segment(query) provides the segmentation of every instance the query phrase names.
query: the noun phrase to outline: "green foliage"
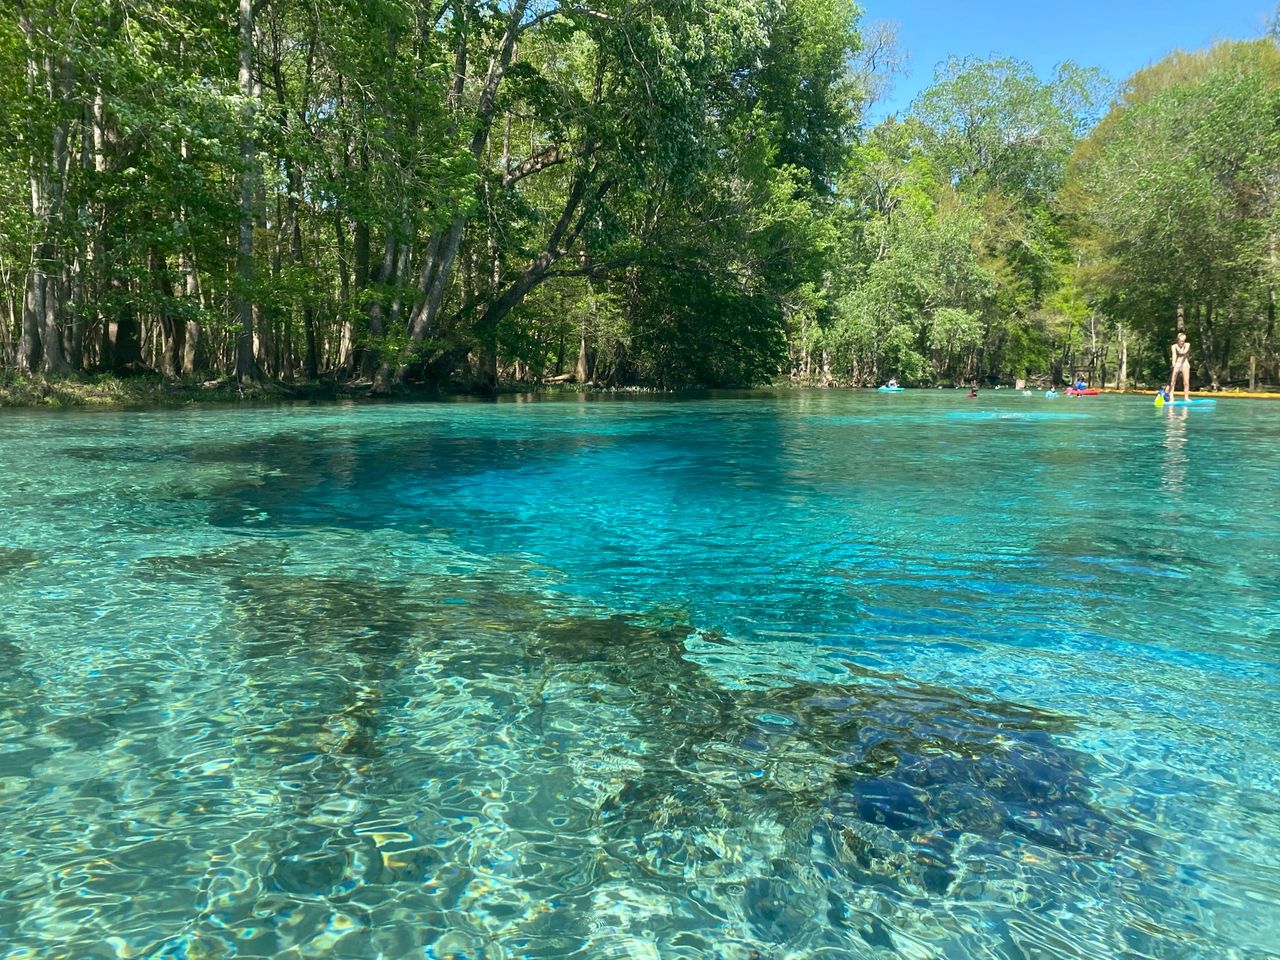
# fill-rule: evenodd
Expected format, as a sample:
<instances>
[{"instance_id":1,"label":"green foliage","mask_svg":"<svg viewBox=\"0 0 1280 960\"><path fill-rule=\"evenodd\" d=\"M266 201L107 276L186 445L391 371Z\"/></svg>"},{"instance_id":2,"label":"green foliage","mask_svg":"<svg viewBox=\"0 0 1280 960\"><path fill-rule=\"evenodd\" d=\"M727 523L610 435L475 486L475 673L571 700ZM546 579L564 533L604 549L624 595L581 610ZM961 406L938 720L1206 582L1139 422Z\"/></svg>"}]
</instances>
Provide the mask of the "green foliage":
<instances>
[{"instance_id":1,"label":"green foliage","mask_svg":"<svg viewBox=\"0 0 1280 960\"><path fill-rule=\"evenodd\" d=\"M824 382L870 383L890 374L918 383L1104 370L1112 343L1161 343L1182 304L1214 377L1249 356L1275 368L1274 307L1280 154L1280 55L1271 39L1175 55L1130 79L1109 115L1094 125L1109 88L1097 71L1065 63L1048 79L1014 59L948 60L904 120L858 128L867 77L857 68L859 8L849 0L779 0L541 3L261 0L243 51L235 6L211 0L54 0L4 8L0 40L0 366L53 371L150 368L174 375L234 368L247 297L255 363L269 378L370 377L383 389L396 380L574 375L611 383L746 384L788 374ZM53 323L22 308L28 289L43 296ZM240 88L241 55L253 64L250 94ZM253 239L242 279L239 238Z\"/></svg>"},{"instance_id":2,"label":"green foliage","mask_svg":"<svg viewBox=\"0 0 1280 960\"><path fill-rule=\"evenodd\" d=\"M1041 81L1027 64L1014 60L953 60L939 67L934 84L917 99L906 121L890 120L875 129L853 153L842 189L853 256L841 271L839 308L823 342L833 374L856 383L870 383L892 374L906 381L949 381L1020 376L1049 353L1046 329L1038 322L1071 256L1057 201L1077 138L1088 126L1106 89L1099 73L1064 63L1049 81Z\"/></svg>"},{"instance_id":3,"label":"green foliage","mask_svg":"<svg viewBox=\"0 0 1280 960\"><path fill-rule=\"evenodd\" d=\"M639 293L637 307L648 319L649 326L632 334L632 357L641 379L668 388L696 386L749 386L771 378L783 363L786 348L778 306L766 297L729 286L707 283L701 278L667 272L649 275Z\"/></svg>"},{"instance_id":4,"label":"green foliage","mask_svg":"<svg viewBox=\"0 0 1280 960\"><path fill-rule=\"evenodd\" d=\"M1234 349L1275 364L1274 314L1268 310L1276 280L1277 172L1280 167L1280 52L1271 41L1223 43L1196 55L1176 54L1132 78L1124 96L1081 147L1074 162L1071 201L1093 277L1093 297L1110 314L1162 346L1172 339L1178 306L1182 306L1207 377L1215 380L1243 359Z\"/></svg>"},{"instance_id":5,"label":"green foliage","mask_svg":"<svg viewBox=\"0 0 1280 960\"><path fill-rule=\"evenodd\" d=\"M868 147L861 168L863 176L850 185L857 195L878 197L879 210L870 214L862 231L860 255L852 270L849 290L841 300L828 344L837 351L836 372L858 382L870 383L892 375L908 383L939 378L970 353L982 337L981 315L990 297L992 278L980 260L978 244L982 223L972 208L960 202L951 187L931 179L932 167L917 155L900 164L899 177L886 186L883 141L897 132L886 128Z\"/></svg>"},{"instance_id":6,"label":"green foliage","mask_svg":"<svg viewBox=\"0 0 1280 960\"><path fill-rule=\"evenodd\" d=\"M952 58L938 68L934 84L913 103L912 113L919 121L922 141L950 181L963 190L979 193L992 189L1033 204L1050 200L1061 185L1067 162L1080 135L1087 129L1108 92L1101 74L1095 69L1083 69L1070 62L1059 65L1052 81L1042 82L1027 63L1011 59L978 60Z\"/></svg>"}]
</instances>

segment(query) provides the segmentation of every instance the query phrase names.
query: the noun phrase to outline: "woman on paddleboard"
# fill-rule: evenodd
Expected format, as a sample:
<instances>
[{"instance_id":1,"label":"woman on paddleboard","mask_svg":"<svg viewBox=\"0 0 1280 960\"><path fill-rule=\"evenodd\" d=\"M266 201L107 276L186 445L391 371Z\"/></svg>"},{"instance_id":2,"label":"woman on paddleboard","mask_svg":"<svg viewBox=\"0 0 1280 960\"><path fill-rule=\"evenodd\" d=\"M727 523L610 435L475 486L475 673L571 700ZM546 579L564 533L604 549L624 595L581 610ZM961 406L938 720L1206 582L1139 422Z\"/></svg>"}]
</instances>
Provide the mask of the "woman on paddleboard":
<instances>
[{"instance_id":1,"label":"woman on paddleboard","mask_svg":"<svg viewBox=\"0 0 1280 960\"><path fill-rule=\"evenodd\" d=\"M1170 396L1176 392L1176 385L1179 375L1183 378L1183 400L1189 400L1189 392L1190 370L1189 354L1190 346L1187 340L1185 332L1179 331L1176 340L1171 349L1172 370L1169 391Z\"/></svg>"}]
</instances>

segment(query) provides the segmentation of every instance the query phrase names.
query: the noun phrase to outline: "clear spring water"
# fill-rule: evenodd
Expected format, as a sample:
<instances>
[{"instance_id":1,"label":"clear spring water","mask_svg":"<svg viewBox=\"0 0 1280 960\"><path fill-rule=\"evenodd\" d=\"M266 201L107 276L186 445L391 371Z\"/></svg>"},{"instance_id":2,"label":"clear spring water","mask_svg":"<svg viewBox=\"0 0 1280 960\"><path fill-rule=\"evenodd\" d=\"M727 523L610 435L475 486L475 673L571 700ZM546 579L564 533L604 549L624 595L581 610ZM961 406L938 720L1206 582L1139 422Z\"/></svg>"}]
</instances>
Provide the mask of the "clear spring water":
<instances>
[{"instance_id":1,"label":"clear spring water","mask_svg":"<svg viewBox=\"0 0 1280 960\"><path fill-rule=\"evenodd\" d=\"M815 392L696 398L0 415L0 958L809 958L1262 958L1280 955L1280 404L1220 401L1214 408L1156 412L1148 399Z\"/></svg>"}]
</instances>

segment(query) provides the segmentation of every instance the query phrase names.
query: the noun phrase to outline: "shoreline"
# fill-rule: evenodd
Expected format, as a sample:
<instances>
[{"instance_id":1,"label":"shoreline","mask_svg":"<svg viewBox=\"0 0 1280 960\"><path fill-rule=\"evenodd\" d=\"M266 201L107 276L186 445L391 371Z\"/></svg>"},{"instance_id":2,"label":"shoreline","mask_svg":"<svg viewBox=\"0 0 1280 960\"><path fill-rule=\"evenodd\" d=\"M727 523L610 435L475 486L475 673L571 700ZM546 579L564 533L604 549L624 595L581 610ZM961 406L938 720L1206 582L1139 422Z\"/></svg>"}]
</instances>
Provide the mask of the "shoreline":
<instances>
[{"instance_id":1,"label":"shoreline","mask_svg":"<svg viewBox=\"0 0 1280 960\"><path fill-rule=\"evenodd\" d=\"M46 378L42 375L0 377L0 408L27 409L114 409L135 407L166 408L194 405L235 404L245 402L297 402L356 399L360 391L349 391L334 383L295 385L271 383L245 388L226 380L170 380L152 377L97 377L87 380Z\"/></svg>"},{"instance_id":2,"label":"shoreline","mask_svg":"<svg viewBox=\"0 0 1280 960\"><path fill-rule=\"evenodd\" d=\"M423 387L400 387L386 395L374 395L368 381L326 381L298 384L269 381L245 388L228 379L174 381L158 377L118 377L103 375L87 380L53 379L40 375L8 375L0 375L0 409L92 409L163 408L251 403L312 403L335 402L390 403L469 398L480 399L519 394L571 395L591 392L637 394L680 392L648 387L605 388L579 384L514 382L500 383L495 392L469 390L463 384L454 389L431 389ZM1240 390L1210 391L1198 390L1189 392L1194 398L1280 400L1280 391L1248 391ZM1130 389L1100 388L1100 395L1156 396L1155 389ZM799 385L774 383L739 389L789 389ZM934 387L918 387L912 389L932 391ZM706 388L690 388L697 393Z\"/></svg>"},{"instance_id":3,"label":"shoreline","mask_svg":"<svg viewBox=\"0 0 1280 960\"><path fill-rule=\"evenodd\" d=\"M1246 391L1237 389L1214 391L1197 390L1189 391L1190 397L1217 399L1241 399L1280 400L1280 391ZM1155 396L1158 391L1153 389L1140 389L1118 390L1111 388L1102 388L1102 394ZM1181 396L1183 391L1178 391L1175 396Z\"/></svg>"},{"instance_id":4,"label":"shoreline","mask_svg":"<svg viewBox=\"0 0 1280 960\"><path fill-rule=\"evenodd\" d=\"M676 392L649 387L604 387L563 383L501 382L495 390L477 389L462 383L450 388L437 388L418 385L398 386L387 394L373 394L370 381L287 383L272 380L245 387L228 378L170 380L154 376L120 377L101 375L86 380L49 378L42 375L17 375L0 373L0 409L57 410L166 409L189 406L218 406L222 405L349 402L375 404L457 400L483 400L516 395L543 394L549 396L568 396L589 393L640 395Z\"/></svg>"}]
</instances>

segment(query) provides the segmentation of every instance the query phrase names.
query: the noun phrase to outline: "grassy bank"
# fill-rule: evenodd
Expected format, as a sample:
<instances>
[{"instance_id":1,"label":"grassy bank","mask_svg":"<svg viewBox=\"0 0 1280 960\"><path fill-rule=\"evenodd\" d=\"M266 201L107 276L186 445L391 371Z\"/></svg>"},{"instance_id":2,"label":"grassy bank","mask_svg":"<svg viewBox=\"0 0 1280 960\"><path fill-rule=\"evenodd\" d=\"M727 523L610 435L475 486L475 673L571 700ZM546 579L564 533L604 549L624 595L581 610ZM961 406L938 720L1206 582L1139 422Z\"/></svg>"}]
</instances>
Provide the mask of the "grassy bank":
<instances>
[{"instance_id":1,"label":"grassy bank","mask_svg":"<svg viewBox=\"0 0 1280 960\"><path fill-rule=\"evenodd\" d=\"M323 380L315 383L295 384L268 382L244 387L229 379L186 378L177 381L154 375L119 377L103 374L81 379L62 379L0 371L0 407L91 408L162 407L245 402L297 402L363 400L380 402L432 400L448 396L493 396L493 390L469 389L465 383L444 392L419 386L397 386L389 396L373 396L370 382ZM499 384L497 394L571 394L591 392L649 393L663 391L639 387L608 390L591 385L519 382Z\"/></svg>"},{"instance_id":2,"label":"grassy bank","mask_svg":"<svg viewBox=\"0 0 1280 960\"><path fill-rule=\"evenodd\" d=\"M84 379L59 379L7 372L0 374L0 407L49 407L53 408L158 406L162 407L209 403L233 403L256 400L299 401L369 397L368 387L346 386L331 382L302 385L267 383L250 387L242 387L230 380L185 379L176 381L157 376L133 376L124 378L102 375Z\"/></svg>"}]
</instances>

